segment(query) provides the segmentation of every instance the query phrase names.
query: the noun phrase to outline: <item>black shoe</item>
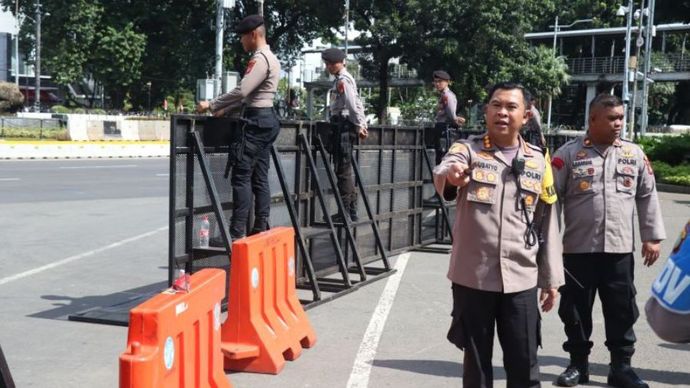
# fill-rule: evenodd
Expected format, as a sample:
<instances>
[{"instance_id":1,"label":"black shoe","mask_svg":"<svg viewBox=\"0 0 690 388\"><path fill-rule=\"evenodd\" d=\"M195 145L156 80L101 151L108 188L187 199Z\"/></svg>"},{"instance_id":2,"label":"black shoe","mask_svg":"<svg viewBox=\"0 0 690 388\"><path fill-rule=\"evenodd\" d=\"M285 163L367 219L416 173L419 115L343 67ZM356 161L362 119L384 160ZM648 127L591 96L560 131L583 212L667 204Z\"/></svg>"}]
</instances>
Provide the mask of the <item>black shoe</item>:
<instances>
[{"instance_id":1,"label":"black shoe","mask_svg":"<svg viewBox=\"0 0 690 388\"><path fill-rule=\"evenodd\" d=\"M356 222L360 220L359 219L356 211L352 211L352 209L349 214L350 218L350 219L352 222Z\"/></svg>"},{"instance_id":2,"label":"black shoe","mask_svg":"<svg viewBox=\"0 0 690 388\"><path fill-rule=\"evenodd\" d=\"M331 215L331 219L334 224L344 224L345 222L343 215L340 213L336 213L338 214Z\"/></svg>"},{"instance_id":3,"label":"black shoe","mask_svg":"<svg viewBox=\"0 0 690 388\"><path fill-rule=\"evenodd\" d=\"M614 387L627 388L649 388L649 385L639 378L630 365L624 365L616 366L612 365L607 378L607 384Z\"/></svg>"},{"instance_id":4,"label":"black shoe","mask_svg":"<svg viewBox=\"0 0 690 388\"><path fill-rule=\"evenodd\" d=\"M260 217L255 219L253 227L249 235L250 236L266 231L270 229L270 226L268 222L268 219L264 217Z\"/></svg>"},{"instance_id":5,"label":"black shoe","mask_svg":"<svg viewBox=\"0 0 690 388\"><path fill-rule=\"evenodd\" d=\"M566 370L559 375L555 383L555 385L563 387L573 387L579 384L584 384L589 382L589 376L588 367L578 366L571 364L566 368Z\"/></svg>"},{"instance_id":6,"label":"black shoe","mask_svg":"<svg viewBox=\"0 0 690 388\"><path fill-rule=\"evenodd\" d=\"M426 206L437 206L440 204L438 196L434 195L434 196L427 198L423 200L423 205Z\"/></svg>"}]
</instances>

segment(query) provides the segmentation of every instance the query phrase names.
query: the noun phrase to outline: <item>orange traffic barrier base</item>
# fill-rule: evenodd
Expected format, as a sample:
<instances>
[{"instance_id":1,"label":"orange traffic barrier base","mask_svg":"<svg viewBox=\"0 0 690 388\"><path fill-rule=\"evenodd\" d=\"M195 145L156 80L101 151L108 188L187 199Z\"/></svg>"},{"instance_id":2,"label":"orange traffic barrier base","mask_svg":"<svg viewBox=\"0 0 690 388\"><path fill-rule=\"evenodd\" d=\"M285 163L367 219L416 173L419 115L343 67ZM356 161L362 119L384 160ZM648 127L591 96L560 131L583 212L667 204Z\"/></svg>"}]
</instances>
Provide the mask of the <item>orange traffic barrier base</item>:
<instances>
[{"instance_id":1,"label":"orange traffic barrier base","mask_svg":"<svg viewBox=\"0 0 690 388\"><path fill-rule=\"evenodd\" d=\"M300 356L303 348L310 348L316 344L316 336L296 294L295 269L294 229L287 227L280 227L246 238L233 242L230 281L228 296L228 317L221 329L221 348L224 355L224 367L229 370L276 374L280 372L285 364L285 360L294 360Z\"/></svg>"},{"instance_id":2,"label":"orange traffic barrier base","mask_svg":"<svg viewBox=\"0 0 690 388\"><path fill-rule=\"evenodd\" d=\"M169 289L136 307L130 311L130 318L127 349L120 357L120 388L164 387L169 388L181 387L192 388L218 387L223 388L230 388L231 384L223 369L220 341L221 311L220 304L225 294L225 285L226 273L221 269L203 269L190 277L190 292L180 293Z\"/></svg>"}]
</instances>

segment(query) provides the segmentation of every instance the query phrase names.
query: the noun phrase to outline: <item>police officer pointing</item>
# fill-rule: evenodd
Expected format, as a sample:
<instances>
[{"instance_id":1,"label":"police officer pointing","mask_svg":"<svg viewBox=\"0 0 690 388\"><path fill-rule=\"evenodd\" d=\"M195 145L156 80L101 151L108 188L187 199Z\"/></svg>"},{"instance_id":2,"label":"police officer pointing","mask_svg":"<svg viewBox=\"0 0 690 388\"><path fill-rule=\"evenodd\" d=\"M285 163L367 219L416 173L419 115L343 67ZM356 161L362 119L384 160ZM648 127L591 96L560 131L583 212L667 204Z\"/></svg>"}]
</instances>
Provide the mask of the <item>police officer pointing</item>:
<instances>
[{"instance_id":1,"label":"police officer pointing","mask_svg":"<svg viewBox=\"0 0 690 388\"><path fill-rule=\"evenodd\" d=\"M344 62L346 57L344 52L335 48L330 48L322 52L322 57L330 74L335 76L333 90L335 95L330 104L330 119L333 129L332 144L330 148L333 153L338 188L343 198L346 213L352 221L357 221L357 196L355 188L352 163L353 155L353 146L356 142L357 135L364 140L368 135L366 119L362 102L358 94L355 80L347 70ZM343 215L338 214L333 217L335 222L344 222Z\"/></svg>"},{"instance_id":2,"label":"police officer pointing","mask_svg":"<svg viewBox=\"0 0 690 388\"><path fill-rule=\"evenodd\" d=\"M540 298L543 311L549 311L555 304L558 286L563 285L562 248L556 211L539 200L546 163L540 148L525 142L518 133L528 117L524 87L518 84L504 83L492 87L485 111L487 134L456 142L433 172L436 191L447 200L457 199L457 213L453 228L453 244L448 276L452 283L453 319L447 338L464 351L463 387L491 387L493 379L492 362L494 331L495 326L504 354L504 364L508 387L536 387L540 386L537 353L540 337L537 289L541 289Z\"/></svg>"},{"instance_id":3,"label":"police officer pointing","mask_svg":"<svg viewBox=\"0 0 690 388\"><path fill-rule=\"evenodd\" d=\"M619 138L623 119L623 104L618 97L601 93L590 103L589 131L586 136L568 142L555 153L552 162L557 192L564 214L565 230L563 239L565 268L574 276L566 278L566 283L560 291L562 295L559 312L567 338L562 348L570 354L570 366L557 378L556 385L572 386L589 381L588 356L593 345L590 339L592 331L592 308L597 292L601 300L606 332L606 344L611 356L608 384L617 387L648 387L630 367L636 338L632 327L639 315L635 299L633 243L633 212L637 209L644 265L652 265L659 257L660 241L666 237L658 201L653 172L644 153L637 145Z\"/></svg>"},{"instance_id":4,"label":"police officer pointing","mask_svg":"<svg viewBox=\"0 0 690 388\"><path fill-rule=\"evenodd\" d=\"M269 167L270 148L278 135L280 126L273 107L273 100L277 90L280 73L280 63L270 49L266 42L266 32L263 18L258 15L251 15L244 18L236 27L236 32L241 35L241 40L244 50L253 54L247 65L244 76L238 86L230 92L221 95L211 101L200 101L197 111L202 112L210 109L214 116L224 116L233 111L243 110L242 116L246 121L243 139L235 154L231 156L233 164L231 182L233 193L233 210L230 229L231 238L236 239L246 236L246 228L251 201L252 191L255 197L255 219L251 234L266 231L269 227L270 193L267 175Z\"/></svg>"}]
</instances>

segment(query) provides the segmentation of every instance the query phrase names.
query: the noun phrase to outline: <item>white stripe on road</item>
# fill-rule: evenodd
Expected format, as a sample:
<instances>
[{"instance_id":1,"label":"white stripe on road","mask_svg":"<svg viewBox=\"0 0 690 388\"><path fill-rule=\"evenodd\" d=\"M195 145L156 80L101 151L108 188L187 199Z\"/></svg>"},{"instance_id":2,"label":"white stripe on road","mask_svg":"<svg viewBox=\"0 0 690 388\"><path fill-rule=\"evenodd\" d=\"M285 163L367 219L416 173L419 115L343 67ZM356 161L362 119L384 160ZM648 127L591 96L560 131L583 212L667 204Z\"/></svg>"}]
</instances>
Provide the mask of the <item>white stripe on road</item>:
<instances>
[{"instance_id":1,"label":"white stripe on road","mask_svg":"<svg viewBox=\"0 0 690 388\"><path fill-rule=\"evenodd\" d=\"M156 175L156 176L161 177L168 177L169 175L169 173L159 173L157 174Z\"/></svg>"},{"instance_id":2,"label":"white stripe on road","mask_svg":"<svg viewBox=\"0 0 690 388\"><path fill-rule=\"evenodd\" d=\"M0 181L18 181L21 179L19 178L0 178Z\"/></svg>"},{"instance_id":3,"label":"white stripe on road","mask_svg":"<svg viewBox=\"0 0 690 388\"><path fill-rule=\"evenodd\" d=\"M88 257L108 250L114 248L148 237L154 234L167 229L169 226L165 226L146 233L122 240L103 247L66 258L40 267L7 277L0 279L0 286L29 276L30 276L52 269L56 267Z\"/></svg>"},{"instance_id":4,"label":"white stripe on road","mask_svg":"<svg viewBox=\"0 0 690 388\"><path fill-rule=\"evenodd\" d=\"M396 265L397 272L389 278L370 321L358 351L356 357L350 377L347 384L347 388L366 388L368 385L370 373L380 339L388 316L392 306L410 255L410 253L405 253L398 257Z\"/></svg>"},{"instance_id":5,"label":"white stripe on road","mask_svg":"<svg viewBox=\"0 0 690 388\"><path fill-rule=\"evenodd\" d=\"M120 168L135 168L138 166L136 165L97 165L93 166L60 166L59 169L99 169Z\"/></svg>"}]
</instances>

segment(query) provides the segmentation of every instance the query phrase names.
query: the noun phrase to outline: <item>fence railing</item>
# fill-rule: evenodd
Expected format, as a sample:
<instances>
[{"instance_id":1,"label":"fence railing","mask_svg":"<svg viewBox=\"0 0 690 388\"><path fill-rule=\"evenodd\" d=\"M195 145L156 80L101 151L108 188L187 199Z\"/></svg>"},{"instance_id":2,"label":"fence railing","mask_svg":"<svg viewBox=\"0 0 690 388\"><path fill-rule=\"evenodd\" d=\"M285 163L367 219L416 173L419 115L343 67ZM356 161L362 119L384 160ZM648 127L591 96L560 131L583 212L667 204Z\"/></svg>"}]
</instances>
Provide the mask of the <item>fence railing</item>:
<instances>
[{"instance_id":1,"label":"fence railing","mask_svg":"<svg viewBox=\"0 0 690 388\"><path fill-rule=\"evenodd\" d=\"M624 71L625 58L622 56L615 56L613 57L596 57L568 58L566 61L570 74L622 74ZM690 71L690 54L673 53L660 56L656 56L652 57L652 67L661 72L685 72ZM645 60L642 55L638 60L640 64Z\"/></svg>"}]
</instances>

